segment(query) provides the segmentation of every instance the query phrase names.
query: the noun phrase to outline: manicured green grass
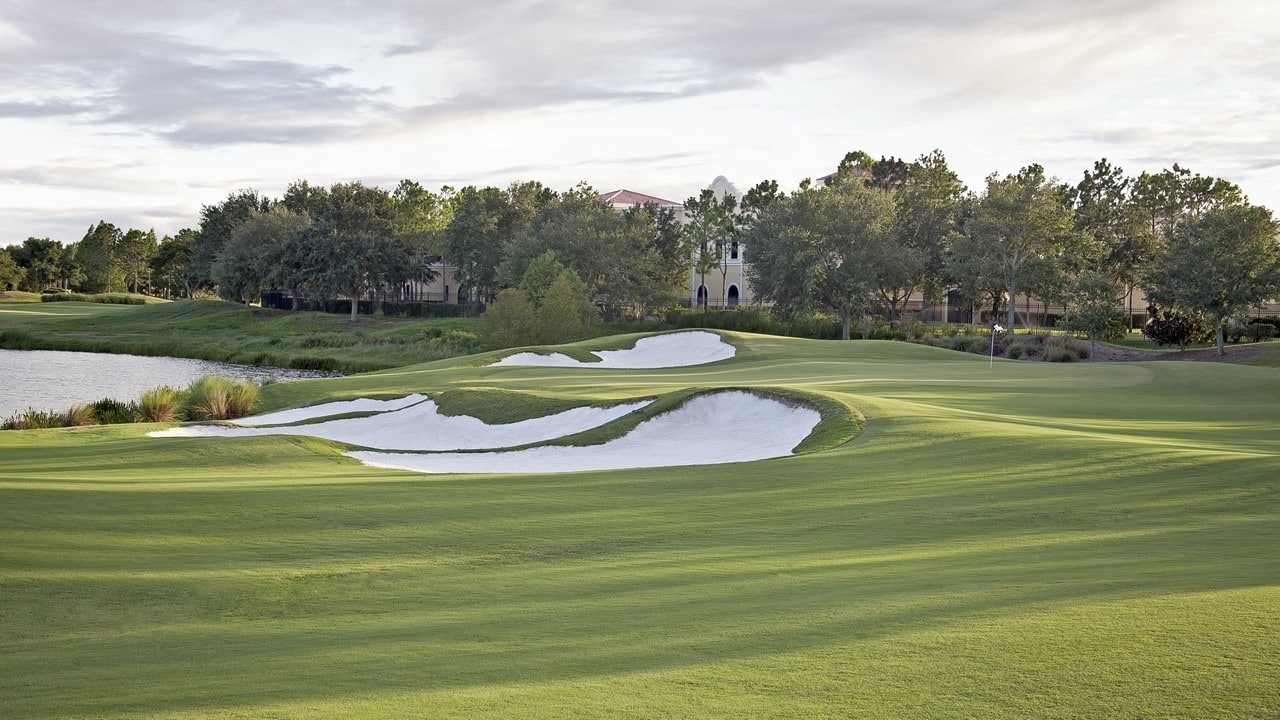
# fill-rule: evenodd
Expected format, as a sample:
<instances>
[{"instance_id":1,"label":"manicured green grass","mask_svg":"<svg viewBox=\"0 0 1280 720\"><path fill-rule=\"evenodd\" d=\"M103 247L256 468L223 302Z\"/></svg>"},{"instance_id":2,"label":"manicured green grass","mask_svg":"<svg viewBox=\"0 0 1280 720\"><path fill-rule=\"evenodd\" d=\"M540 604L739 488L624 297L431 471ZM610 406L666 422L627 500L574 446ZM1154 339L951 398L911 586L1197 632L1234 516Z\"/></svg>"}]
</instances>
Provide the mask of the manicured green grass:
<instances>
[{"instance_id":1,"label":"manicured green grass","mask_svg":"<svg viewBox=\"0 0 1280 720\"><path fill-rule=\"evenodd\" d=\"M0 433L0 716L31 718L597 717L1242 718L1273 716L1280 703L1280 381L1274 368L1211 363L1016 363L902 343L813 341L730 334L740 353L727 362L680 369L491 368L463 357L359 376L265 386L264 409L366 395L435 392L484 408L500 389L511 408L537 409L730 386L812 395L861 411L866 427L850 442L789 458L735 465L521 476L435 476L364 468L328 442L292 437L217 439L145 438L146 425Z\"/></svg>"},{"instance_id":2,"label":"manicured green grass","mask_svg":"<svg viewBox=\"0 0 1280 720\"><path fill-rule=\"evenodd\" d=\"M1243 364L1273 368L1280 367L1280 344L1272 346L1268 346L1263 353L1253 358L1243 361Z\"/></svg>"},{"instance_id":3,"label":"manicured green grass","mask_svg":"<svg viewBox=\"0 0 1280 720\"><path fill-rule=\"evenodd\" d=\"M41 295L37 293L33 293L24 291L8 291L0 290L0 303L36 303L41 302Z\"/></svg>"},{"instance_id":4,"label":"manicured green grass","mask_svg":"<svg viewBox=\"0 0 1280 720\"><path fill-rule=\"evenodd\" d=\"M214 300L186 300L142 306L106 305L99 303L64 302L50 303L0 302L0 347L15 349L71 350L182 357L258 365L356 372L387 368L476 352L476 318L430 319L362 316L353 325L346 316L317 313L292 313L254 308Z\"/></svg>"}]
</instances>

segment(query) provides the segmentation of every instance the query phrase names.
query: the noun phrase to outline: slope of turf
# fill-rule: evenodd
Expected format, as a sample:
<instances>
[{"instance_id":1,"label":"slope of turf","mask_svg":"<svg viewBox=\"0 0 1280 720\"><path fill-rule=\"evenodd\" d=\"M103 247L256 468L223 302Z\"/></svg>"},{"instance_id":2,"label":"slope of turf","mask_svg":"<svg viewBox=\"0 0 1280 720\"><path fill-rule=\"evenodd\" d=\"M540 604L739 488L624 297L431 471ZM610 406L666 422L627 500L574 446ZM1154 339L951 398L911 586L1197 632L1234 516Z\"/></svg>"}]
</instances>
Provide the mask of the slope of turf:
<instances>
[{"instance_id":1,"label":"slope of turf","mask_svg":"<svg viewBox=\"0 0 1280 720\"><path fill-rule=\"evenodd\" d=\"M0 348L85 351L193 358L234 363L352 372L391 367L474 352L479 347L475 335L477 318L428 319L361 316L356 324L350 323L346 316L311 312L286 312L246 307L236 303L208 300L185 300L137 306L76 302L40 303L0 302Z\"/></svg>"},{"instance_id":2,"label":"slope of turf","mask_svg":"<svg viewBox=\"0 0 1280 720\"><path fill-rule=\"evenodd\" d=\"M0 433L0 716L32 718L447 717L1269 717L1280 707L1280 377L1274 368L1200 363L1049 364L1002 362L918 346L729 335L739 354L713 366L639 371L484 367L484 358L461 358L358 376L264 387L267 409L352 397L483 389L539 398L539 407L657 396L693 388L744 387L814 395L862 411L866 428L855 439L795 457L735 465L547 475L432 476L364 468L329 443L302 438L156 439L143 437L150 425Z\"/></svg>"}]
</instances>

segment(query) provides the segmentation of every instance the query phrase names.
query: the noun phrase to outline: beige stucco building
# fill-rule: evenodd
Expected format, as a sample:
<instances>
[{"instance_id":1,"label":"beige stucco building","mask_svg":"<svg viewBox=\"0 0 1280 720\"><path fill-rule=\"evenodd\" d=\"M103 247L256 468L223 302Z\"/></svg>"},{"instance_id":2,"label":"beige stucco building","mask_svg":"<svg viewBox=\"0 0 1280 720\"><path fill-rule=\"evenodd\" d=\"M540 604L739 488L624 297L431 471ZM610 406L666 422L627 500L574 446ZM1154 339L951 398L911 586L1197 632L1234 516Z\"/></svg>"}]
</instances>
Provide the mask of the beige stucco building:
<instances>
[{"instance_id":1,"label":"beige stucco building","mask_svg":"<svg viewBox=\"0 0 1280 720\"><path fill-rule=\"evenodd\" d=\"M681 300L692 307L705 305L711 308L731 307L752 303L752 297L745 273L745 259L746 249L741 243L734 243L726 251L715 268L709 269L704 273L691 266L687 293ZM686 223L687 219L683 203L629 190L617 190L599 195L599 199L619 211L638 205L653 204L660 208L672 210L679 222ZM737 188L723 176L719 176L709 186L716 198L721 200L725 195L740 196Z\"/></svg>"}]
</instances>

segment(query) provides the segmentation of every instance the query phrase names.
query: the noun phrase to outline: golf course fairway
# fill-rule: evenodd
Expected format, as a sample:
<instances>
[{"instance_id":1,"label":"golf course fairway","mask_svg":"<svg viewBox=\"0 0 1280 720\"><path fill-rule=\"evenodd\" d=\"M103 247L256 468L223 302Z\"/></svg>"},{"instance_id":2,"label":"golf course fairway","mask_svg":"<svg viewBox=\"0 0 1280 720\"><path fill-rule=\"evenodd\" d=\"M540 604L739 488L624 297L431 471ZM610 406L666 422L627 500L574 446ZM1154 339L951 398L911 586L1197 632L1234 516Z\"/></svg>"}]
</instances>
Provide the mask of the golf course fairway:
<instances>
[{"instance_id":1,"label":"golf course fairway","mask_svg":"<svg viewBox=\"0 0 1280 720\"><path fill-rule=\"evenodd\" d=\"M824 420L791 456L753 462L560 473L426 474L361 465L339 441L295 435L236 437L148 437L173 425L147 424L0 432L0 718L746 718L1260 718L1280 715L1280 376L1276 368L1200 362L1052 363L1006 361L904 343L818 341L722 332L734 356L685 368L494 367L502 351L353 376L267 385L261 391L263 413L330 402L426 395L442 408L496 423L645 399L672 406L699 393L731 388L786 397L822 410ZM559 349L578 355L635 344L636 336L586 341ZM563 441L595 445L627 431L610 425Z\"/></svg>"}]
</instances>

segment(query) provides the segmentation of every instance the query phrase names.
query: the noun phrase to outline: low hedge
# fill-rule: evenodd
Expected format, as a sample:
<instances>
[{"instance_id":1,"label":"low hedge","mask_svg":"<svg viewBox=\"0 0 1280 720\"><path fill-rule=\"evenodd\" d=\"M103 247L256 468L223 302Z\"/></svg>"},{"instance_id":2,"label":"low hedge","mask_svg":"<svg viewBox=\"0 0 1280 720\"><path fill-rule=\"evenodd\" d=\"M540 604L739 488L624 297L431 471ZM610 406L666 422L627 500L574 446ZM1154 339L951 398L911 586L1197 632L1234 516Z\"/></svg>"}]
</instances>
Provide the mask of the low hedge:
<instances>
[{"instance_id":1,"label":"low hedge","mask_svg":"<svg viewBox=\"0 0 1280 720\"><path fill-rule=\"evenodd\" d=\"M42 293L40 302L57 302L72 301L111 304L132 305L145 305L146 299L140 296L115 293L86 294L66 292L59 293Z\"/></svg>"}]
</instances>

